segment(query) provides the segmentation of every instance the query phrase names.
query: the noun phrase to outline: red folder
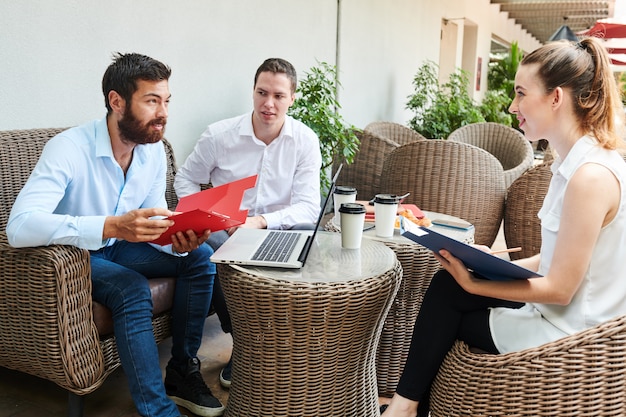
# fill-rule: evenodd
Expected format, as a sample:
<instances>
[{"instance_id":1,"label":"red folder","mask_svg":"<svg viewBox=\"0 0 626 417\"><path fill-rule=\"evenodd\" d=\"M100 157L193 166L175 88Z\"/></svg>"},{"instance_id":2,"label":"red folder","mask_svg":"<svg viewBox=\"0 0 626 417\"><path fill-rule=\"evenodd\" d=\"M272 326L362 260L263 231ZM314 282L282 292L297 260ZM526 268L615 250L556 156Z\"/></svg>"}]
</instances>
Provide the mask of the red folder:
<instances>
[{"instance_id":1,"label":"red folder","mask_svg":"<svg viewBox=\"0 0 626 417\"><path fill-rule=\"evenodd\" d=\"M175 210L177 214L167 217L176 223L158 238L151 242L162 245L172 244L171 235L181 231L193 230L199 236L206 230L217 231L237 226L245 222L249 210L240 210L244 192L256 185L257 174L249 177L219 186L207 189L197 193L180 198Z\"/></svg>"}]
</instances>

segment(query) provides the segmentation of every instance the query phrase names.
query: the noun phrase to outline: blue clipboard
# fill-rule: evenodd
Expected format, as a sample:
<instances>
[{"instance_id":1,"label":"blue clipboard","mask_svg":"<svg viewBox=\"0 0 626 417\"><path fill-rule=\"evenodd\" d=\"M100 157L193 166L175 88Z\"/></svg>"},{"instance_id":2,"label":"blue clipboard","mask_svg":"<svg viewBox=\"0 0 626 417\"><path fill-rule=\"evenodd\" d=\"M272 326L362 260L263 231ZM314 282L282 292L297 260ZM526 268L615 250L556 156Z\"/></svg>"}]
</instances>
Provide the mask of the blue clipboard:
<instances>
[{"instance_id":1,"label":"blue clipboard","mask_svg":"<svg viewBox=\"0 0 626 417\"><path fill-rule=\"evenodd\" d=\"M471 270L475 276L486 279L504 281L508 280L533 278L542 276L540 274L522 267L502 258L495 256L457 240L423 227L419 227L419 230L411 231L401 231L401 235L435 252L444 249L448 251L463 262L467 268Z\"/></svg>"}]
</instances>

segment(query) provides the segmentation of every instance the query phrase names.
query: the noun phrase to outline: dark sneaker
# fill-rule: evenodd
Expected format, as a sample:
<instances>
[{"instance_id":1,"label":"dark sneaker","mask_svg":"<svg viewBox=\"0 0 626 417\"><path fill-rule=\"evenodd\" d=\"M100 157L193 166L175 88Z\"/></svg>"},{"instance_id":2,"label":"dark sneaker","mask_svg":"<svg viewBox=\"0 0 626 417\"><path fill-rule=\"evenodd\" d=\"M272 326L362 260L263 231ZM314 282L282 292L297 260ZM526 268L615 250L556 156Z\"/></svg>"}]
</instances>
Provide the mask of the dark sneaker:
<instances>
[{"instance_id":1,"label":"dark sneaker","mask_svg":"<svg viewBox=\"0 0 626 417\"><path fill-rule=\"evenodd\" d=\"M232 362L232 358L231 358L224 368L221 370L220 375L220 383L223 388L229 389L231 385Z\"/></svg>"},{"instance_id":2,"label":"dark sneaker","mask_svg":"<svg viewBox=\"0 0 626 417\"><path fill-rule=\"evenodd\" d=\"M178 405L187 409L197 415L207 417L214 417L223 415L225 408L218 399L213 396L210 390L206 385L200 372L200 362L198 358L193 358L189 360L186 371L184 373L168 365L166 369L165 386L167 395Z\"/></svg>"}]
</instances>

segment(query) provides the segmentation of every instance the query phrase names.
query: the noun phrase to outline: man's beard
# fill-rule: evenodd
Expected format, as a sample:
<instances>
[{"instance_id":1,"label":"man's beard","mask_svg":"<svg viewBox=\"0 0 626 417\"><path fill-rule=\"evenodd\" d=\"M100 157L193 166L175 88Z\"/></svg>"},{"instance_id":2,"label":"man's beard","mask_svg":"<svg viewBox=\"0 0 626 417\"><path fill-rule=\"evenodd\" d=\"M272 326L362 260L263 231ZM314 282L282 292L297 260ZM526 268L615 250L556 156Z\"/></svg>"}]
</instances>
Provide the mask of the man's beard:
<instances>
[{"instance_id":1,"label":"man's beard","mask_svg":"<svg viewBox=\"0 0 626 417\"><path fill-rule=\"evenodd\" d=\"M163 137L167 120L164 118L160 118L154 119L144 125L141 121L136 118L131 109L131 106L127 106L122 119L118 121L118 126L122 140L132 142L136 144L146 144L159 142ZM152 130L151 126L155 124L161 124L164 128L161 130Z\"/></svg>"}]
</instances>

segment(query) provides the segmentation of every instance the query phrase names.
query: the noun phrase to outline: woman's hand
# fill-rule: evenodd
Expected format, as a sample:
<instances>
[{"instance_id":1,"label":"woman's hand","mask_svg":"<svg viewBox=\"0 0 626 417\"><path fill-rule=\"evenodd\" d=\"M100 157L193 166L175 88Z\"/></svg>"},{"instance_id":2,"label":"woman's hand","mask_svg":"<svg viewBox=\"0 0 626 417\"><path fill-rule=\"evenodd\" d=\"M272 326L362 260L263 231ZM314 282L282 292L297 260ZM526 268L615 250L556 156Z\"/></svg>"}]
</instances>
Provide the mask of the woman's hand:
<instances>
[{"instance_id":1,"label":"woman's hand","mask_svg":"<svg viewBox=\"0 0 626 417\"><path fill-rule=\"evenodd\" d=\"M477 280L459 258L454 257L449 251L443 249L438 252L433 254L446 271L450 273L461 287L466 291L471 293L470 289L472 284ZM486 251L490 251L488 247Z\"/></svg>"},{"instance_id":2,"label":"woman's hand","mask_svg":"<svg viewBox=\"0 0 626 417\"><path fill-rule=\"evenodd\" d=\"M149 208L132 210L122 215L114 216L108 216L105 220L103 232L103 239L113 238L122 239L131 242L147 242L156 239L170 227L175 223L171 220L165 218L171 216L172 212L163 208Z\"/></svg>"}]
</instances>

